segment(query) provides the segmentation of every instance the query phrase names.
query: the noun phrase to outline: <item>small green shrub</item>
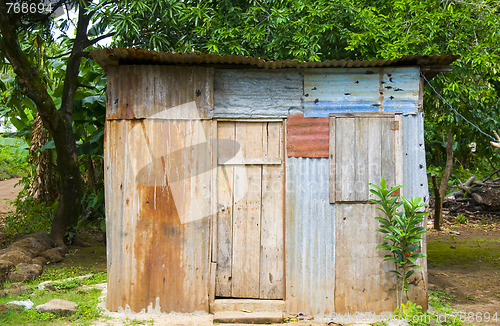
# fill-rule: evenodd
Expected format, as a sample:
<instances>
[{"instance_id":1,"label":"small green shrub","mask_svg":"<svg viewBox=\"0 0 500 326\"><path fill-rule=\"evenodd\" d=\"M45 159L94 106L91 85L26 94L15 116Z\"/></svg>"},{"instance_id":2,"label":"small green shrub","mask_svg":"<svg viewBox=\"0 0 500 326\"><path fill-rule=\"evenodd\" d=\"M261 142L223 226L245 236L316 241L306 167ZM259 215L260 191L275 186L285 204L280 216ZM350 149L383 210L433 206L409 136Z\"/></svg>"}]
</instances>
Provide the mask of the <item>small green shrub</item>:
<instances>
[{"instance_id":1,"label":"small green shrub","mask_svg":"<svg viewBox=\"0 0 500 326\"><path fill-rule=\"evenodd\" d=\"M464 215L460 214L456 217L456 221L460 224L465 224L467 221L466 217Z\"/></svg>"},{"instance_id":2,"label":"small green shrub","mask_svg":"<svg viewBox=\"0 0 500 326\"><path fill-rule=\"evenodd\" d=\"M427 256L420 252L420 243L422 240L422 234L427 232L421 225L425 212L419 211L426 205L421 202L421 198L407 198L403 196L401 202L397 196L391 195L402 186L396 186L389 189L385 180L382 177L380 187L370 183L373 188L369 191L377 196L379 200L372 199L371 202L378 204L377 209L383 212L385 216L381 217L375 217L380 223L380 227L377 231L383 233L385 242L377 247L384 250L385 254L384 261L393 261L395 269L389 271L397 276L401 282L396 290L398 307L402 302L403 293L408 301L408 291L410 287L408 280L414 273L414 269L422 267L416 264L417 259ZM403 207L403 211L398 211L399 207Z\"/></svg>"}]
</instances>

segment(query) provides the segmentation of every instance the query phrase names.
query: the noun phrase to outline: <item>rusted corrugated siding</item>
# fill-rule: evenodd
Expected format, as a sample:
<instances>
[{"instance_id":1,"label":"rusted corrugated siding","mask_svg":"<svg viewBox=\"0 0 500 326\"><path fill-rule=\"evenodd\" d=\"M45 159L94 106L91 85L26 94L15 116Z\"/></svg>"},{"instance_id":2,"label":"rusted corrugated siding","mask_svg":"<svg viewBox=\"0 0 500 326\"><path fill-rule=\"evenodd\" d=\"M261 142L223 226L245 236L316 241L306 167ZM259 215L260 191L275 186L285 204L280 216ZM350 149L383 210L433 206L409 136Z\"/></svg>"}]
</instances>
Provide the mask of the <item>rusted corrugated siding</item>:
<instances>
[{"instance_id":1,"label":"rusted corrugated siding","mask_svg":"<svg viewBox=\"0 0 500 326\"><path fill-rule=\"evenodd\" d=\"M418 112L419 86L419 67L391 67L386 68L340 69L307 69L304 73L304 113L306 117L327 117L329 113L384 111L400 111L404 113L414 113Z\"/></svg>"},{"instance_id":2,"label":"rusted corrugated siding","mask_svg":"<svg viewBox=\"0 0 500 326\"><path fill-rule=\"evenodd\" d=\"M304 114L297 114L287 116L287 153L288 157L314 157L318 158L323 157L329 158L329 118L304 118Z\"/></svg>"},{"instance_id":3,"label":"rusted corrugated siding","mask_svg":"<svg viewBox=\"0 0 500 326\"><path fill-rule=\"evenodd\" d=\"M271 71L252 69L215 69L214 92L214 118L285 118L287 115L295 113L302 113L303 77L301 72L295 69L289 69L277 71Z\"/></svg>"},{"instance_id":4,"label":"rusted corrugated siding","mask_svg":"<svg viewBox=\"0 0 500 326\"><path fill-rule=\"evenodd\" d=\"M163 312L191 312L199 310L208 311L209 218L210 214L210 173L206 173L206 162L211 162L211 146L192 147L196 127L191 121L171 120L114 120L106 122L105 162L106 166L105 183L106 198L108 278L107 308L111 311L128 306L135 312L159 306ZM211 122L205 120L199 123L205 135L209 137ZM182 183L183 193L179 194L178 182Z\"/></svg>"},{"instance_id":5,"label":"rusted corrugated siding","mask_svg":"<svg viewBox=\"0 0 500 326\"><path fill-rule=\"evenodd\" d=\"M335 214L334 205L329 204L328 185L329 166L327 158L300 158L288 157L287 161L286 202L286 238L285 242L286 254L286 308L288 312L312 314L316 316L328 315L334 312L335 280Z\"/></svg>"},{"instance_id":6,"label":"rusted corrugated siding","mask_svg":"<svg viewBox=\"0 0 500 326\"><path fill-rule=\"evenodd\" d=\"M152 118L175 119L189 119L193 118L185 115L185 107L194 104L198 112L195 118L210 119L212 115L213 101L213 68L197 67L151 66L124 65L116 67L109 67L108 72L107 104L106 119L131 119Z\"/></svg>"}]
</instances>

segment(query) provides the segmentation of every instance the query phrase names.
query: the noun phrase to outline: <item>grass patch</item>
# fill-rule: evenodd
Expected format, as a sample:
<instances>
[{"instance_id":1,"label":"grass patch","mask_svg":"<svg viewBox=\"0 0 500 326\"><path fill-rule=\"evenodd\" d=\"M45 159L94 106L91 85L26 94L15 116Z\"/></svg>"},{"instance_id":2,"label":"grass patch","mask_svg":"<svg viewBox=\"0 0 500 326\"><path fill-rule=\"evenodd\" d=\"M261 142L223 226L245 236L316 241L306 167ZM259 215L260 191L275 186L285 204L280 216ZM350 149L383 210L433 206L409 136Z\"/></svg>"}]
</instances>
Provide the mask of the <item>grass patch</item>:
<instances>
[{"instance_id":1,"label":"grass patch","mask_svg":"<svg viewBox=\"0 0 500 326\"><path fill-rule=\"evenodd\" d=\"M78 304L77 313L67 317L60 317L47 313L38 313L35 309L18 311L11 310L7 313L0 313L0 325L91 325L99 318L104 318L99 315L103 312L97 307L98 299L101 294L101 290L97 289L82 289L82 285L90 285L106 282L106 272L100 271L92 273L91 277L80 280L70 280L54 284L54 286L49 289L40 290L35 287L45 281L58 281L66 279L89 274L89 270L85 268L75 266L73 267L68 267L45 269L38 279L25 284L32 288L32 293L26 293L19 295L11 295L4 297L0 297L0 304L5 304L11 301L21 301L29 299L33 302L35 306L45 303L53 299L60 299L72 301Z\"/></svg>"},{"instance_id":2,"label":"grass patch","mask_svg":"<svg viewBox=\"0 0 500 326\"><path fill-rule=\"evenodd\" d=\"M463 240L457 239L436 239L437 241L428 242L427 252L428 256L428 261L430 265L438 267L443 266L454 266L464 268L478 268L482 267L491 268L500 268L500 239L486 239L478 238Z\"/></svg>"},{"instance_id":3,"label":"grass patch","mask_svg":"<svg viewBox=\"0 0 500 326\"><path fill-rule=\"evenodd\" d=\"M32 324L41 325L61 325L66 323L78 325L89 325L98 318L100 317L101 311L97 306L98 302L98 298L101 294L101 291L97 289L83 290L72 289L68 290L59 290L55 291L39 290L34 290L33 294L25 294L0 298L0 303L5 304L8 302L16 300L25 300L29 299L33 302L35 306L45 303L53 299L60 299L72 301L78 304L77 313L67 317L58 317L49 313L38 313L34 308L30 310L18 311L11 310L7 313L0 314L0 324L5 325L28 325Z\"/></svg>"}]
</instances>

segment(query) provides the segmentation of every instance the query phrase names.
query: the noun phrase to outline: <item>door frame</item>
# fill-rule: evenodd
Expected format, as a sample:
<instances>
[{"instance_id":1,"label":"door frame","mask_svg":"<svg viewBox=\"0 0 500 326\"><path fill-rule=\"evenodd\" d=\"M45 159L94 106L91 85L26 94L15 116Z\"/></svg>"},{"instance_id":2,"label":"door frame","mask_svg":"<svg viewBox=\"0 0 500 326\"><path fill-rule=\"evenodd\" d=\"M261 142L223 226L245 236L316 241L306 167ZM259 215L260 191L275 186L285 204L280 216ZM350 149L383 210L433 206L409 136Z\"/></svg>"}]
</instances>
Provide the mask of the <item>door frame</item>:
<instances>
[{"instance_id":1,"label":"door frame","mask_svg":"<svg viewBox=\"0 0 500 326\"><path fill-rule=\"evenodd\" d=\"M283 301L286 301L286 184L287 180L286 165L287 153L286 149L287 133L286 117L284 118L258 118L254 119L244 118L216 118L212 119L211 133L212 151L211 193L211 202L212 212L217 212L218 194L217 183L218 179L218 139L217 126L218 122L247 122L252 123L275 122L281 122L283 133L282 150L283 156L282 160L283 170L283 211L282 215L283 235L282 234L283 241L282 245L283 251ZM209 304L214 303L216 290L217 248L217 213L210 215L209 230L209 248L208 252L210 265L209 270L208 284Z\"/></svg>"}]
</instances>

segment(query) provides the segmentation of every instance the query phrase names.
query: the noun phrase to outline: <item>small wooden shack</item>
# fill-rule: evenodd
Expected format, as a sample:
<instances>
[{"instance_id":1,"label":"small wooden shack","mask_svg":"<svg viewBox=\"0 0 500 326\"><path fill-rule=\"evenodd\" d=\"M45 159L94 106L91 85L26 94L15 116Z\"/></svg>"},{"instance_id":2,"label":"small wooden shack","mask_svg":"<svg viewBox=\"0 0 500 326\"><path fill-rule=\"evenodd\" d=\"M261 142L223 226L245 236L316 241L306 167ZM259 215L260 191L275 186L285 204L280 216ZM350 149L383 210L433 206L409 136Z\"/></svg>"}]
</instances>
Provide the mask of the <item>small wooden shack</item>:
<instances>
[{"instance_id":1,"label":"small wooden shack","mask_svg":"<svg viewBox=\"0 0 500 326\"><path fill-rule=\"evenodd\" d=\"M153 308L166 312L210 311L211 304L222 298L243 299L282 300L286 312L325 316L348 313L393 311L395 307L395 280L389 272L391 264L383 261L383 252L375 247L382 242L382 235L377 233L376 206L370 203L369 182L378 183L383 176L390 185L403 184L401 195L428 198L424 142L423 74L428 80L441 71L448 71L456 56L405 56L395 60L302 62L294 61L268 61L252 57L150 52L136 49L103 49L91 53L108 75L106 128L105 133L105 171L108 275L107 308L112 311L127 307L136 312ZM426 260L422 269L414 274L412 300L427 307Z\"/></svg>"}]
</instances>

